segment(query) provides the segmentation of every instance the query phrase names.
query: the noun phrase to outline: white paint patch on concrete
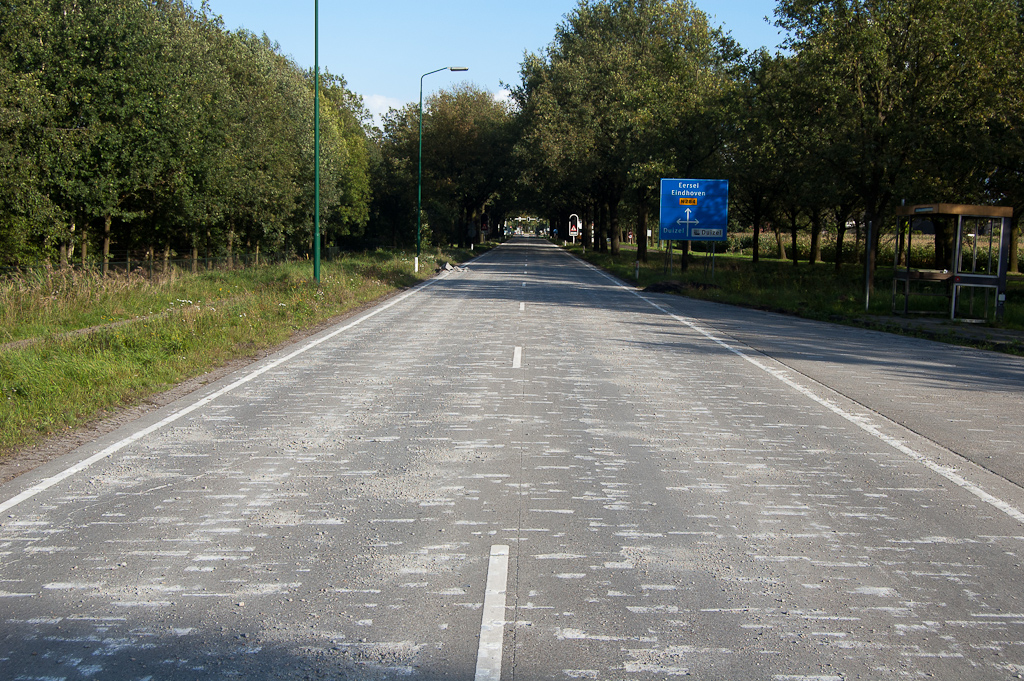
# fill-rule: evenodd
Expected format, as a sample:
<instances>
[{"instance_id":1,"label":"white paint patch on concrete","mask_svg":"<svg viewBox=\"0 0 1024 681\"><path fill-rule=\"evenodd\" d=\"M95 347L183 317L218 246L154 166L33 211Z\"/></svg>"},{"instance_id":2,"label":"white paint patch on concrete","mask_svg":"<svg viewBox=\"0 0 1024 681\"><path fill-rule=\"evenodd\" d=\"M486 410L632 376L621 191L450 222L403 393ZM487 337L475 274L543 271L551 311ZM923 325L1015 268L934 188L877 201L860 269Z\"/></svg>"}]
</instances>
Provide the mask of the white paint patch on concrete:
<instances>
[{"instance_id":1,"label":"white paint patch on concrete","mask_svg":"<svg viewBox=\"0 0 1024 681\"><path fill-rule=\"evenodd\" d=\"M524 311L525 309L525 302L521 302L519 308L520 311Z\"/></svg>"},{"instance_id":2,"label":"white paint patch on concrete","mask_svg":"<svg viewBox=\"0 0 1024 681\"><path fill-rule=\"evenodd\" d=\"M514 350L513 362L512 363L512 368L515 369L521 368L522 360L522 347L516 346Z\"/></svg>"},{"instance_id":3,"label":"white paint patch on concrete","mask_svg":"<svg viewBox=\"0 0 1024 681\"><path fill-rule=\"evenodd\" d=\"M503 636L505 623L505 608L508 571L509 545L493 545L490 552L477 661L475 681L500 681L502 661Z\"/></svg>"}]
</instances>

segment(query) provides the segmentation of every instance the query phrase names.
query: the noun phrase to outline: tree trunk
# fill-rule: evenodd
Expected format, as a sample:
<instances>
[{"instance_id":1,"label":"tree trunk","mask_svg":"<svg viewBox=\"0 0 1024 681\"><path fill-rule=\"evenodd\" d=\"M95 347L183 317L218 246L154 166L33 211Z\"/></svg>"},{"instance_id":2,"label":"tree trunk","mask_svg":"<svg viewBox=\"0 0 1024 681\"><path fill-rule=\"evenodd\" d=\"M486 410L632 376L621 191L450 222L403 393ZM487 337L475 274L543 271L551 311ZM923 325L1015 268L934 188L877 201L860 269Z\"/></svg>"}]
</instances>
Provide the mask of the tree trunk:
<instances>
[{"instance_id":1,"label":"tree trunk","mask_svg":"<svg viewBox=\"0 0 1024 681\"><path fill-rule=\"evenodd\" d=\"M61 244L59 253L60 267L61 269L65 269L69 266L69 262L73 257L75 224L72 220L66 238Z\"/></svg>"},{"instance_id":2,"label":"tree trunk","mask_svg":"<svg viewBox=\"0 0 1024 681\"><path fill-rule=\"evenodd\" d=\"M584 252L588 246L592 245L593 234L592 227L592 220L593 213L592 204L588 203L583 212L581 228L581 242Z\"/></svg>"},{"instance_id":3,"label":"tree trunk","mask_svg":"<svg viewBox=\"0 0 1024 681\"><path fill-rule=\"evenodd\" d=\"M862 228L860 220L855 220L855 240L854 263L861 263L860 255L862 235Z\"/></svg>"},{"instance_id":4,"label":"tree trunk","mask_svg":"<svg viewBox=\"0 0 1024 681\"><path fill-rule=\"evenodd\" d=\"M948 231L946 221L935 218L931 219L934 226L934 250L933 269L948 269L946 266L949 257L947 245L952 239L948 238L947 231Z\"/></svg>"},{"instance_id":5,"label":"tree trunk","mask_svg":"<svg viewBox=\"0 0 1024 681\"><path fill-rule=\"evenodd\" d=\"M761 230L761 217L759 213L756 213L753 228L752 257L752 263L759 263L759 245Z\"/></svg>"},{"instance_id":6,"label":"tree trunk","mask_svg":"<svg viewBox=\"0 0 1024 681\"><path fill-rule=\"evenodd\" d=\"M1018 216L1015 216L1011 222L1011 231L1009 255L1009 264L1008 271L1011 273L1019 273L1019 262L1018 249L1021 236L1021 229Z\"/></svg>"},{"instance_id":7,"label":"tree trunk","mask_svg":"<svg viewBox=\"0 0 1024 681\"><path fill-rule=\"evenodd\" d=\"M794 266L798 265L799 260L798 257L798 229L796 221L794 219L791 223L791 237L792 255L792 259Z\"/></svg>"},{"instance_id":8,"label":"tree trunk","mask_svg":"<svg viewBox=\"0 0 1024 681\"><path fill-rule=\"evenodd\" d=\"M905 266L909 267L910 263L909 252L903 253L907 245L907 233L912 227L912 221L908 221L906 229L904 229L902 220L897 221L897 236L896 251L894 259L894 263L895 267L899 267L904 264L905 259Z\"/></svg>"},{"instance_id":9,"label":"tree trunk","mask_svg":"<svg viewBox=\"0 0 1024 681\"><path fill-rule=\"evenodd\" d=\"M81 260L83 268L84 269L87 263L87 254L88 246L87 231L85 226L83 226L83 230L81 236Z\"/></svg>"},{"instance_id":10,"label":"tree trunk","mask_svg":"<svg viewBox=\"0 0 1024 681\"><path fill-rule=\"evenodd\" d=\"M689 256L691 248L691 241L681 241L680 256L680 271L683 272L687 271L689 263Z\"/></svg>"},{"instance_id":11,"label":"tree trunk","mask_svg":"<svg viewBox=\"0 0 1024 681\"><path fill-rule=\"evenodd\" d=\"M165 242L163 254L163 261L162 270L165 275L169 269L169 260L170 246L169 242Z\"/></svg>"},{"instance_id":12,"label":"tree trunk","mask_svg":"<svg viewBox=\"0 0 1024 681\"><path fill-rule=\"evenodd\" d=\"M621 231L619 223L619 200L614 200L609 203L609 230L611 238L611 252L612 256L616 256L620 254L621 240Z\"/></svg>"},{"instance_id":13,"label":"tree trunk","mask_svg":"<svg viewBox=\"0 0 1024 681\"><path fill-rule=\"evenodd\" d=\"M809 257L809 264L814 265L821 259L821 255L820 236L822 228L822 218L820 213L816 211L811 214L811 245Z\"/></svg>"},{"instance_id":14,"label":"tree trunk","mask_svg":"<svg viewBox=\"0 0 1024 681\"><path fill-rule=\"evenodd\" d=\"M777 224L773 226L776 239L777 249L777 255L778 259L783 261L787 259L785 246L780 229Z\"/></svg>"},{"instance_id":15,"label":"tree trunk","mask_svg":"<svg viewBox=\"0 0 1024 681\"><path fill-rule=\"evenodd\" d=\"M868 268L868 289L870 293L874 293L874 276L877 265L877 257L880 240L880 234L879 221L876 220L869 224L871 235L869 246L869 250L870 264Z\"/></svg>"},{"instance_id":16,"label":"tree trunk","mask_svg":"<svg viewBox=\"0 0 1024 681\"><path fill-rule=\"evenodd\" d=\"M232 224L229 228L227 236L227 267L229 270L233 269L233 242L235 234Z\"/></svg>"},{"instance_id":17,"label":"tree trunk","mask_svg":"<svg viewBox=\"0 0 1024 681\"><path fill-rule=\"evenodd\" d=\"M647 188L643 187L638 190L638 218L637 241L637 260L642 263L647 263L648 241L647 233L648 229L648 216L649 208L647 198Z\"/></svg>"},{"instance_id":18,"label":"tree trunk","mask_svg":"<svg viewBox=\"0 0 1024 681\"><path fill-rule=\"evenodd\" d=\"M845 235L847 228L845 219L839 219L837 222L837 237L835 253L835 271L839 273L843 260L843 251Z\"/></svg>"},{"instance_id":19,"label":"tree trunk","mask_svg":"<svg viewBox=\"0 0 1024 681\"><path fill-rule=\"evenodd\" d=\"M104 227L102 247L102 273L104 277L108 274L109 264L110 242L111 223L112 219L110 214L104 215Z\"/></svg>"}]
</instances>

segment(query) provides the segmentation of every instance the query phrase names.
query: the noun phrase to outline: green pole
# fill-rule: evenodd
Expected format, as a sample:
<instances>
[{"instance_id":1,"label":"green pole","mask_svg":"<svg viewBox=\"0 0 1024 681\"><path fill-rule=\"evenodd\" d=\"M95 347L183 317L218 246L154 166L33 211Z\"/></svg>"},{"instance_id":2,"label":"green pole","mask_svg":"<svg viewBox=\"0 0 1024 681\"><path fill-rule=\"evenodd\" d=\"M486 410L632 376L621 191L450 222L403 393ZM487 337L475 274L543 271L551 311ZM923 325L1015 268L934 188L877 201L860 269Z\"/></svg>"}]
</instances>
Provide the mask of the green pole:
<instances>
[{"instance_id":1,"label":"green pole","mask_svg":"<svg viewBox=\"0 0 1024 681\"><path fill-rule=\"evenodd\" d=\"M314 119L314 182L315 186L314 191L314 238L313 249L314 271L313 275L316 282L320 284L320 223L319 196L320 192L319 165L319 156L320 152L319 141L319 77L318 54L318 0L315 0L315 44Z\"/></svg>"}]
</instances>

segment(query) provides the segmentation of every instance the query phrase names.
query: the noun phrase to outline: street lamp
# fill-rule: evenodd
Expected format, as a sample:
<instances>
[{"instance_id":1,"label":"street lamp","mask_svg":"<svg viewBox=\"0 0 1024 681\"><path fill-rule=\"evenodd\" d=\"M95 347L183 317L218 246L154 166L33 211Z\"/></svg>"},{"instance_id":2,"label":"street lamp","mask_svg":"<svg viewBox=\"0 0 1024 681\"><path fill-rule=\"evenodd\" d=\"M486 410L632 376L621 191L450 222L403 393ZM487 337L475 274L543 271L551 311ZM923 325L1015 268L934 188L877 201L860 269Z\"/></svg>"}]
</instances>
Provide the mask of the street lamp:
<instances>
[{"instance_id":1,"label":"street lamp","mask_svg":"<svg viewBox=\"0 0 1024 681\"><path fill-rule=\"evenodd\" d=\"M419 259L421 252L421 229L422 207L422 168L423 152L422 148L423 136L423 79L428 75L442 71L447 70L454 72L461 72L468 71L468 67L448 66L423 74L420 80L419 109L419 158L418 181L417 204L417 249L414 264L414 271L418 273Z\"/></svg>"}]
</instances>

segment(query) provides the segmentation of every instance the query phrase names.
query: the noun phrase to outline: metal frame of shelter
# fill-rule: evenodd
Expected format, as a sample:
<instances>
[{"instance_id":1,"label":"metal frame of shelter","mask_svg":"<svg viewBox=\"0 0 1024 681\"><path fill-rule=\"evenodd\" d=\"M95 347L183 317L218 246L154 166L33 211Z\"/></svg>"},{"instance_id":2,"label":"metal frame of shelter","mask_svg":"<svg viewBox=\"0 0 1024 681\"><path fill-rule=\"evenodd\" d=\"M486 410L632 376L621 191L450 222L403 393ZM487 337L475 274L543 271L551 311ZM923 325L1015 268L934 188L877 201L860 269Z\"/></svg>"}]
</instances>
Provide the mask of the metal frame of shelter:
<instances>
[{"instance_id":1,"label":"metal frame of shelter","mask_svg":"<svg viewBox=\"0 0 1024 681\"><path fill-rule=\"evenodd\" d=\"M896 208L898 237L894 260L892 312L906 314L935 314L935 309L910 309L910 297L947 297L949 319L984 323L993 313L996 320L1000 320L1004 314L1009 260L1012 208L1006 207L935 203ZM951 227L951 251L946 256L944 269L914 268L911 259L915 221L919 223L928 220L936 231L942 230L945 246L949 246L950 239L945 238L945 229ZM979 318L975 312L976 304L985 310ZM982 293L982 301L976 301L977 292ZM897 305L901 295L903 305ZM936 292L936 285L942 289Z\"/></svg>"}]
</instances>

